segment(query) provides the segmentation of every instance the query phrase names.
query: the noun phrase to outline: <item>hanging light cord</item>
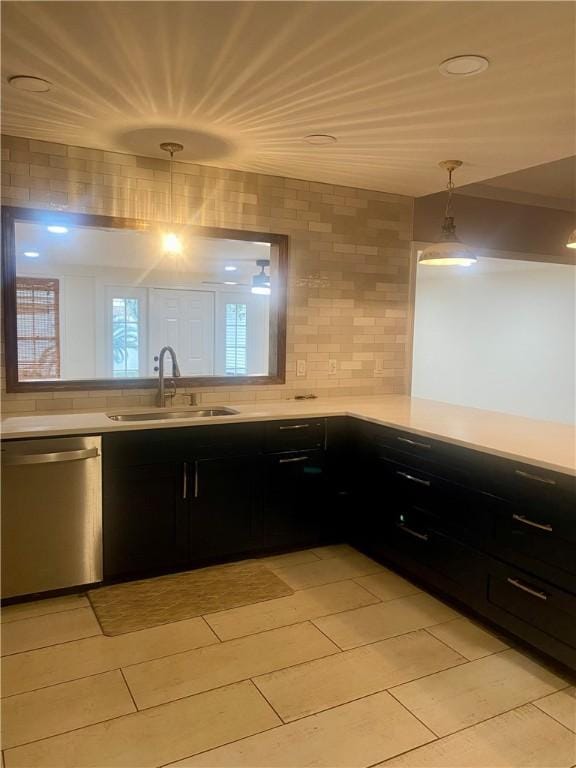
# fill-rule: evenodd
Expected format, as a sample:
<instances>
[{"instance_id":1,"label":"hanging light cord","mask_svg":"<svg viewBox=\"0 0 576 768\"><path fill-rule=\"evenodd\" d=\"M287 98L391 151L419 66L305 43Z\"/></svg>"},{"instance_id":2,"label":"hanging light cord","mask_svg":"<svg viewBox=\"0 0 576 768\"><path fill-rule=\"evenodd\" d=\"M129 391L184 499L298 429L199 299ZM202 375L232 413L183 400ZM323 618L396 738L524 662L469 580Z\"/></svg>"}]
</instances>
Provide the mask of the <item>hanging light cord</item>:
<instances>
[{"instance_id":1,"label":"hanging light cord","mask_svg":"<svg viewBox=\"0 0 576 768\"><path fill-rule=\"evenodd\" d=\"M172 168L173 164L173 160L174 150L170 148L169 174L169 221L171 226L173 223L173 170Z\"/></svg>"},{"instance_id":2,"label":"hanging light cord","mask_svg":"<svg viewBox=\"0 0 576 768\"><path fill-rule=\"evenodd\" d=\"M445 211L445 218L449 218L452 214L452 192L455 186L452 178L453 168L448 169L449 178L447 186L448 193Z\"/></svg>"}]
</instances>

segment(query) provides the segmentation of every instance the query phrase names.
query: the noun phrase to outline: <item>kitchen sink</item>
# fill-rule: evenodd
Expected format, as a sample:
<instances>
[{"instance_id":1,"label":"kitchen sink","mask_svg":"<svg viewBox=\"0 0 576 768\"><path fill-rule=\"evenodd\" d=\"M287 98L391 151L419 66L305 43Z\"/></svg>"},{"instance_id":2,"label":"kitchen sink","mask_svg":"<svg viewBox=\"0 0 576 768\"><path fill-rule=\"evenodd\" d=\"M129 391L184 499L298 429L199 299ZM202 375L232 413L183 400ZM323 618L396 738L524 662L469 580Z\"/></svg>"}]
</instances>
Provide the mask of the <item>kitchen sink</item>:
<instances>
[{"instance_id":1,"label":"kitchen sink","mask_svg":"<svg viewBox=\"0 0 576 768\"><path fill-rule=\"evenodd\" d=\"M212 408L192 408L184 410L166 410L160 409L152 411L140 412L131 412L112 414L107 414L108 418L115 421L145 421L173 419L174 420L189 419L193 419L205 417L214 417L238 414L238 411L225 407L216 407Z\"/></svg>"}]
</instances>

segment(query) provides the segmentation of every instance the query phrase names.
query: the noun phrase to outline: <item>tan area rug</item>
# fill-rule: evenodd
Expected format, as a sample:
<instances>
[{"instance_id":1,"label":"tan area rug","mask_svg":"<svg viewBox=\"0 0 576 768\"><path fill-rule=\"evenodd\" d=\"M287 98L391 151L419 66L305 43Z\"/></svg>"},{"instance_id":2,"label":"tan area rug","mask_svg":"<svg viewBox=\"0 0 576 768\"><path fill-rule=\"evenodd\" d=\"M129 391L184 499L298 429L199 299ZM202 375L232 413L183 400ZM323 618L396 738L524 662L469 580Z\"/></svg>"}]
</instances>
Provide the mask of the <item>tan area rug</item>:
<instances>
[{"instance_id":1,"label":"tan area rug","mask_svg":"<svg viewBox=\"0 0 576 768\"><path fill-rule=\"evenodd\" d=\"M89 598L104 634L112 636L196 617L205 614L294 594L293 590L265 566L255 563L246 563L211 567L197 570L100 588L88 592Z\"/></svg>"}]
</instances>

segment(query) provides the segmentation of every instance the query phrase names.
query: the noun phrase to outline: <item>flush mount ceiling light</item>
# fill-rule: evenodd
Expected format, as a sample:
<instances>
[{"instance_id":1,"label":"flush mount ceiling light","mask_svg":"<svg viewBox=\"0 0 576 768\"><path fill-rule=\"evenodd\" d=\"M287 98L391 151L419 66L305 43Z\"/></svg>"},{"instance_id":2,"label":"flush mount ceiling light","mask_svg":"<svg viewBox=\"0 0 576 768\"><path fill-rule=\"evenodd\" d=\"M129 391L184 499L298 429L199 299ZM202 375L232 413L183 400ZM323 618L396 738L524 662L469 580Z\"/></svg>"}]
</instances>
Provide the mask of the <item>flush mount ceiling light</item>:
<instances>
[{"instance_id":1,"label":"flush mount ceiling light","mask_svg":"<svg viewBox=\"0 0 576 768\"><path fill-rule=\"evenodd\" d=\"M319 146L324 146L331 145L337 143L338 139L332 135L324 134L310 134L304 137L304 141L310 145Z\"/></svg>"},{"instance_id":2,"label":"flush mount ceiling light","mask_svg":"<svg viewBox=\"0 0 576 768\"><path fill-rule=\"evenodd\" d=\"M47 227L47 231L52 234L67 234L68 232L68 228L64 226L56 225L50 225L48 226Z\"/></svg>"},{"instance_id":3,"label":"flush mount ceiling light","mask_svg":"<svg viewBox=\"0 0 576 768\"><path fill-rule=\"evenodd\" d=\"M34 259L39 257L40 253L36 251L25 251L23 254L25 257Z\"/></svg>"},{"instance_id":4,"label":"flush mount ceiling light","mask_svg":"<svg viewBox=\"0 0 576 768\"><path fill-rule=\"evenodd\" d=\"M443 224L442 224L440 237L438 242L425 248L419 255L418 264L441 266L469 266L477 261L476 255L460 241L456 234L456 230L452 213L452 196L454 185L452 178L453 171L462 165L462 161L458 160L442 161L439 165L448 172L448 181L447 188L448 192Z\"/></svg>"},{"instance_id":5,"label":"flush mount ceiling light","mask_svg":"<svg viewBox=\"0 0 576 768\"><path fill-rule=\"evenodd\" d=\"M489 66L489 62L487 58L477 55L461 55L444 60L439 66L439 71L444 75L448 77L466 77L476 75L485 71Z\"/></svg>"},{"instance_id":6,"label":"flush mount ceiling light","mask_svg":"<svg viewBox=\"0 0 576 768\"><path fill-rule=\"evenodd\" d=\"M24 91L38 93L46 92L50 91L52 87L52 83L44 79L32 76L13 76L8 79L8 84L19 90Z\"/></svg>"},{"instance_id":7,"label":"flush mount ceiling light","mask_svg":"<svg viewBox=\"0 0 576 768\"><path fill-rule=\"evenodd\" d=\"M571 233L565 246L572 249L576 249L576 229L574 229Z\"/></svg>"},{"instance_id":8,"label":"flush mount ceiling light","mask_svg":"<svg viewBox=\"0 0 576 768\"><path fill-rule=\"evenodd\" d=\"M165 142L160 144L160 149L169 153L170 157L169 172L169 222L172 230L173 225L173 157L175 153L183 150L184 148L182 144L175 142ZM162 241L163 251L165 255L172 256L177 256L181 255L183 248L182 242L179 236L175 232L171 231L163 234Z\"/></svg>"},{"instance_id":9,"label":"flush mount ceiling light","mask_svg":"<svg viewBox=\"0 0 576 768\"><path fill-rule=\"evenodd\" d=\"M261 272L253 276L251 291L253 294L270 295L271 291L270 286L270 276L265 272L265 268L270 265L270 260L266 259L260 259L256 261L257 266L261 268Z\"/></svg>"},{"instance_id":10,"label":"flush mount ceiling light","mask_svg":"<svg viewBox=\"0 0 576 768\"><path fill-rule=\"evenodd\" d=\"M224 269L226 270L224 271L230 272L237 271L237 267L232 265L226 265Z\"/></svg>"}]
</instances>

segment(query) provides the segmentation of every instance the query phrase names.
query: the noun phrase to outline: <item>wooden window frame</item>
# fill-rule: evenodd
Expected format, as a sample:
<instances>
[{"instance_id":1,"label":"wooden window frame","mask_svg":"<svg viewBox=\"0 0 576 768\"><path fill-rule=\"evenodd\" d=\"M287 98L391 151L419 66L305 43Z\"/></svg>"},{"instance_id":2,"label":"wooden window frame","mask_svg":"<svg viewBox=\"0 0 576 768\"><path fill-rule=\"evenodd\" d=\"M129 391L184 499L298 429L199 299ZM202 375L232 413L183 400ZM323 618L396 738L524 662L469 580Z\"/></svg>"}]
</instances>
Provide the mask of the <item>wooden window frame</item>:
<instances>
[{"instance_id":1,"label":"wooden window frame","mask_svg":"<svg viewBox=\"0 0 576 768\"><path fill-rule=\"evenodd\" d=\"M19 380L18 373L17 326L16 313L16 258L15 225L17 221L45 222L69 227L83 226L154 231L161 228L164 223L158 222L88 214L67 213L9 206L2 206L2 268L3 284L2 288L6 371L6 391L10 393L53 391L75 391L117 389L154 388L158 386L158 379L153 377L122 379L115 378L35 381ZM285 384L286 362L286 331L288 263L288 236L251 231L212 227L195 226L185 228L190 234L204 237L265 243L271 245L277 265L274 308L270 316L269 351L269 374L254 376L221 376L181 377L175 380L178 387L210 388L222 386L259 385Z\"/></svg>"}]
</instances>

